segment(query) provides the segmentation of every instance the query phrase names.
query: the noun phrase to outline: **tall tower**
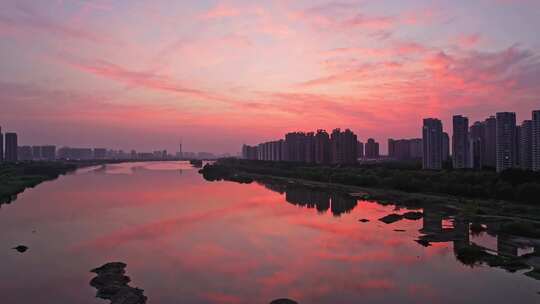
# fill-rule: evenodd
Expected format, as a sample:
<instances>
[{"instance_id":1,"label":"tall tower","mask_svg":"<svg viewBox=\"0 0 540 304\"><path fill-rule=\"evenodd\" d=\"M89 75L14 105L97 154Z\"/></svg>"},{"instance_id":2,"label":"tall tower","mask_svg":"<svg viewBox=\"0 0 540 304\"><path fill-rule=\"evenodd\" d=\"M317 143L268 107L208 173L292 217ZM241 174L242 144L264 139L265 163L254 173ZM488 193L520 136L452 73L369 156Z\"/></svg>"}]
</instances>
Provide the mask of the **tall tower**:
<instances>
[{"instance_id":1,"label":"tall tower","mask_svg":"<svg viewBox=\"0 0 540 304\"><path fill-rule=\"evenodd\" d=\"M423 169L439 170L442 169L442 159L443 155L442 150L443 133L442 128L442 122L438 119L431 118L423 119L423 136L422 140L423 144Z\"/></svg>"},{"instance_id":2,"label":"tall tower","mask_svg":"<svg viewBox=\"0 0 540 304\"><path fill-rule=\"evenodd\" d=\"M181 159L183 158L182 142L182 139L180 139L179 142L179 150L177 154L177 157Z\"/></svg>"},{"instance_id":3,"label":"tall tower","mask_svg":"<svg viewBox=\"0 0 540 304\"><path fill-rule=\"evenodd\" d=\"M531 154L532 160L532 169L535 171L540 171L540 110L532 111L532 156Z\"/></svg>"},{"instance_id":4,"label":"tall tower","mask_svg":"<svg viewBox=\"0 0 540 304\"><path fill-rule=\"evenodd\" d=\"M456 169L461 169L470 167L469 158L469 123L468 118L460 115L454 115L453 118L453 125L452 148L452 153L453 167Z\"/></svg>"},{"instance_id":5,"label":"tall tower","mask_svg":"<svg viewBox=\"0 0 540 304\"><path fill-rule=\"evenodd\" d=\"M497 165L496 167L498 173L507 169L515 167L517 157L516 140L516 115L512 112L500 112L496 114L496 154L497 158L496 160Z\"/></svg>"}]
</instances>

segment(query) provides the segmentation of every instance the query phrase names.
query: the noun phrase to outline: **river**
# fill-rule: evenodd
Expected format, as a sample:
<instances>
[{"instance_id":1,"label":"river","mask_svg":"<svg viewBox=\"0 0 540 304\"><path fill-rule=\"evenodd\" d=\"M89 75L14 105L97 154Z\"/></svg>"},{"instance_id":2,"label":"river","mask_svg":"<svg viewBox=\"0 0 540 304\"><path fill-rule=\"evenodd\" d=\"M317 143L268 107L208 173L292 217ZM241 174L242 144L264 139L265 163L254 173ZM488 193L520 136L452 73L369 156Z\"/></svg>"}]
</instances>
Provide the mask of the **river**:
<instances>
[{"instance_id":1,"label":"river","mask_svg":"<svg viewBox=\"0 0 540 304\"><path fill-rule=\"evenodd\" d=\"M155 162L151 163L124 163L84 169L41 184L20 194L16 200L0 207L0 302L8 304L46 303L109 303L96 297L96 289L88 284L95 275L89 271L108 262L118 261L126 263L131 286L143 289L149 303L268 303L275 298L288 297L302 303L492 303L540 303L540 282L524 275L525 270L514 272L484 265L466 265L456 258L456 247L474 243L512 255L530 253L534 248L516 245L486 231L470 235L468 223L459 223L459 219L433 210L423 210L424 218L415 220L404 219L388 224L378 220L391 213L403 214L407 211L388 204L358 200L345 194L329 193L285 184L217 182L206 181L186 162ZM421 233L430 232L461 234L460 240L435 242L426 248L417 242ZM20 253L10 248L21 244L29 247L28 251Z\"/></svg>"}]
</instances>

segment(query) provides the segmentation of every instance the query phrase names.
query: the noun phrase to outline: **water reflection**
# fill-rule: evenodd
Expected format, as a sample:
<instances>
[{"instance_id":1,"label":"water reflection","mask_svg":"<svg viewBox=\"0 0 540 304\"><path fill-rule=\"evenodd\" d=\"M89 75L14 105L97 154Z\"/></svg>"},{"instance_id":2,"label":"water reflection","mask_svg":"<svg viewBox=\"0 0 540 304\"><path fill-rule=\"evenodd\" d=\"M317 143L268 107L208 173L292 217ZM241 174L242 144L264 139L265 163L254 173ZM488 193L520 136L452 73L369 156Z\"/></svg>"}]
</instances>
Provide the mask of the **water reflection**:
<instances>
[{"instance_id":1,"label":"water reflection","mask_svg":"<svg viewBox=\"0 0 540 304\"><path fill-rule=\"evenodd\" d=\"M487 265L502 268L510 272L529 269L524 275L537 277L540 270L540 251L539 240L513 236L499 231L503 222L499 221L492 221L484 223L474 222L459 212L446 210L435 206L426 206L422 209L424 213L423 226L419 231L423 234L419 238L419 243L427 247L433 243L453 242L453 250L457 260L472 267L480 265ZM492 238L496 239L496 248L484 246L482 241L478 242L475 240L484 238L484 231L479 231L470 227L481 227ZM447 228L442 224L447 220L452 224Z\"/></svg>"},{"instance_id":2,"label":"water reflection","mask_svg":"<svg viewBox=\"0 0 540 304\"><path fill-rule=\"evenodd\" d=\"M283 183L267 181L263 182L257 182L266 188L273 191L281 194L285 194L285 200L294 205L309 208L315 208L320 213L326 213L329 209L334 216L340 216L345 213L350 213L357 205L357 199L344 193L335 192L331 192L315 189L300 185L288 183Z\"/></svg>"},{"instance_id":3,"label":"water reflection","mask_svg":"<svg viewBox=\"0 0 540 304\"><path fill-rule=\"evenodd\" d=\"M63 177L53 182L45 183L20 195L16 203L0 212L0 291L3 303L63 303L96 304L105 302L95 298L96 290L87 284L93 278L87 270L110 261L121 261L129 265L129 275L151 303L220 304L267 303L272 299L288 297L300 303L326 304L379 303L466 303L472 300L482 303L500 304L510 298L520 303L534 303L538 298L537 282L525 276L479 265L477 257L471 265L463 252L477 244L488 248L487 252L496 256L498 242L508 244L509 240L498 239L500 232L496 222L467 218L450 209L414 206L425 215L415 221L405 216L408 207L354 199L349 195L290 183L264 182L245 184L226 182L206 182L189 164L120 164L100 172L89 171ZM378 220L393 213L402 215L399 221L386 224ZM18 244L27 245L32 249L22 255L10 249ZM467 228L477 222L486 228L473 235ZM480 254L482 264L498 262ZM416 241L423 238L432 246L422 247ZM525 246L527 241L519 240L515 246ZM522 257L527 249L518 249L517 254ZM358 219L370 220L361 224Z\"/></svg>"}]
</instances>

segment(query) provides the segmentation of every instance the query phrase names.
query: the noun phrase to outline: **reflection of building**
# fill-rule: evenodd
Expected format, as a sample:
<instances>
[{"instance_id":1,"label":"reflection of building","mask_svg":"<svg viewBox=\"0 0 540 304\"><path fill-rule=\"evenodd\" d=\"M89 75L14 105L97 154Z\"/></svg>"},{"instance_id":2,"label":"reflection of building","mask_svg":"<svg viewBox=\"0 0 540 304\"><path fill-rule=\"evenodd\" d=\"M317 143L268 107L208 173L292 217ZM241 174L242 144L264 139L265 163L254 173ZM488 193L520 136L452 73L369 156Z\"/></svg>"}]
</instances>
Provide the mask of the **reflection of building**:
<instances>
[{"instance_id":1,"label":"reflection of building","mask_svg":"<svg viewBox=\"0 0 540 304\"><path fill-rule=\"evenodd\" d=\"M323 213L330 210L334 216L340 216L341 214L349 212L356 207L357 203L356 199L345 194L327 192L300 186L293 186L285 184L271 183L263 183L266 188L273 191L281 194L285 193L285 200L291 204L308 208L316 208L319 213Z\"/></svg>"},{"instance_id":2,"label":"reflection of building","mask_svg":"<svg viewBox=\"0 0 540 304\"><path fill-rule=\"evenodd\" d=\"M434 208L425 207L423 211L423 227L421 230L422 233L429 234L436 234L442 232L442 224L443 216L441 212Z\"/></svg>"},{"instance_id":3,"label":"reflection of building","mask_svg":"<svg viewBox=\"0 0 540 304\"><path fill-rule=\"evenodd\" d=\"M513 240L507 235L503 234L499 234L497 237L497 250L498 254L505 256L512 257L517 257L518 255L518 247L516 243L511 241Z\"/></svg>"}]
</instances>

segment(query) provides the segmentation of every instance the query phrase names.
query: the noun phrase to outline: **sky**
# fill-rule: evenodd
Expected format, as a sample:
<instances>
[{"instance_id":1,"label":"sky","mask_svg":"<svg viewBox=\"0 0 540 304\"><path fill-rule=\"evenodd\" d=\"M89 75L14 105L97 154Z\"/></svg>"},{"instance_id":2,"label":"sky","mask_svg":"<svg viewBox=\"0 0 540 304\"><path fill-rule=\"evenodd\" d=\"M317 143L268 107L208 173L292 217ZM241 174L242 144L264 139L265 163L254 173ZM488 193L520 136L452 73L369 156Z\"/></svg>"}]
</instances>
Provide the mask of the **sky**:
<instances>
[{"instance_id":1,"label":"sky","mask_svg":"<svg viewBox=\"0 0 540 304\"><path fill-rule=\"evenodd\" d=\"M451 132L451 116L457 114L468 116L471 122L482 120L498 111L515 111L519 121L530 119L532 110L540 108L540 0L370 0L341 2L290 0L265 1L83 0L0 0L0 125L3 131L18 131L20 144L42 144L146 150L165 149L175 152L181 138L185 151L238 152L243 143L252 144L281 138L288 131L310 131L318 129L350 128L364 142L371 137L379 141L385 153L387 139L421 137L422 117L442 118L445 131Z\"/></svg>"}]
</instances>

